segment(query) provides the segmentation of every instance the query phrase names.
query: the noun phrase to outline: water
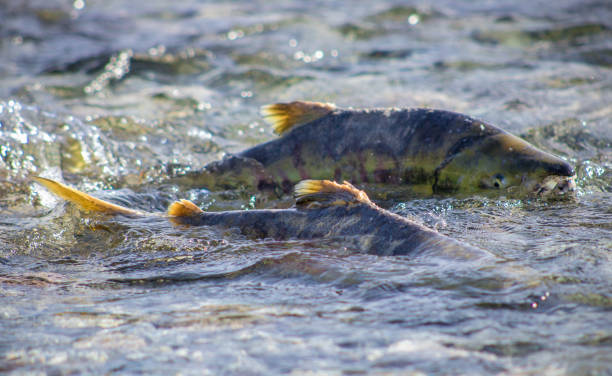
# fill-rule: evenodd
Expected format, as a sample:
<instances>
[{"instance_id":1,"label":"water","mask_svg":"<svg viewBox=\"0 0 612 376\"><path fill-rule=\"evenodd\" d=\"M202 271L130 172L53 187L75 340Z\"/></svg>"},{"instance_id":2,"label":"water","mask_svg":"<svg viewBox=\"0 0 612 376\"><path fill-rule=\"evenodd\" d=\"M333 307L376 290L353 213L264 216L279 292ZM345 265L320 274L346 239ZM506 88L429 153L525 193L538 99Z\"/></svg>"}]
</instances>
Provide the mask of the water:
<instances>
[{"instance_id":1,"label":"water","mask_svg":"<svg viewBox=\"0 0 612 376\"><path fill-rule=\"evenodd\" d=\"M612 373L612 194L612 124L612 8L608 1L545 1L416 2L168 2L76 1L72 3L56 1L13 1L0 7L0 372L10 374L127 373L180 374L548 374L597 375ZM160 212L175 199L187 197L208 210L271 207L278 203L249 192L218 192L161 184L170 170L195 168L275 136L258 114L260 105L297 99L328 101L344 106L424 106L459 111L499 125L574 163L579 176L576 200L548 201L508 199L501 197L422 197L381 203L387 208L491 252L492 260L452 260L436 253L411 257L381 257L357 254L333 241L277 241L247 238L232 230L175 227L161 219L108 218L82 213L26 180L34 173L62 179L77 187L136 208Z\"/></svg>"}]
</instances>

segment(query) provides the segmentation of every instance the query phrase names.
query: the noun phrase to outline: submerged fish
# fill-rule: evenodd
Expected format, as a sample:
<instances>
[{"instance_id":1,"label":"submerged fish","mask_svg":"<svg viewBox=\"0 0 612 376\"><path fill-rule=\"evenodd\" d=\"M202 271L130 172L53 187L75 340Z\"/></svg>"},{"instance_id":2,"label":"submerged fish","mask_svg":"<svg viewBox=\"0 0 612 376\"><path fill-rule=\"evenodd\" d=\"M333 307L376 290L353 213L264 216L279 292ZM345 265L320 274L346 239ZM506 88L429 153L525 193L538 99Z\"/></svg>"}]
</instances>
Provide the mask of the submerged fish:
<instances>
[{"instance_id":1,"label":"submerged fish","mask_svg":"<svg viewBox=\"0 0 612 376\"><path fill-rule=\"evenodd\" d=\"M195 226L213 226L225 228L237 228L245 235L256 238L293 239L338 239L349 248L353 248L359 251L379 255L402 255L427 251L435 251L444 254L466 258L488 256L486 252L443 235L419 224L380 208L370 201L367 195L346 182L342 184L324 180L304 180L295 186L296 207L288 209L264 209L243 211L205 212L188 200L181 200L171 204L166 214L153 214L127 208L98 199L87 194L49 179L37 177L35 180L57 195L88 211L135 216L165 215L174 223Z\"/></svg>"},{"instance_id":2,"label":"submerged fish","mask_svg":"<svg viewBox=\"0 0 612 376\"><path fill-rule=\"evenodd\" d=\"M296 182L306 179L324 179L345 180L361 184L384 184L390 186L410 186L414 191L427 194L445 192L471 193L486 190L495 190L537 195L562 194L575 189L574 170L570 164L558 157L540 150L523 140L491 124L454 112L426 109L340 109L331 104L298 101L265 106L262 112L281 137L209 164L200 170L189 172L179 177L177 182L215 190L246 186L264 190L271 189L279 193L288 193Z\"/></svg>"}]
</instances>

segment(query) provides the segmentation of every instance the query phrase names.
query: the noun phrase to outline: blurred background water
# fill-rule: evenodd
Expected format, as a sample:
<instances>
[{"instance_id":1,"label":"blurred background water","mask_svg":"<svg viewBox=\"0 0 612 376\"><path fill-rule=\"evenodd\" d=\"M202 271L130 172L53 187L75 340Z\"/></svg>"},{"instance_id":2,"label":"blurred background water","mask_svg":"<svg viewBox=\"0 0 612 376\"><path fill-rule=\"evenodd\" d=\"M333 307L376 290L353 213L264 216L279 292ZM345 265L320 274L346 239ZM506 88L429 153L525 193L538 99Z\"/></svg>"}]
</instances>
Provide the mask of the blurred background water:
<instances>
[{"instance_id":1,"label":"blurred background water","mask_svg":"<svg viewBox=\"0 0 612 376\"><path fill-rule=\"evenodd\" d=\"M0 2L0 372L8 374L135 373L168 374L452 374L599 375L612 373L612 147L612 3L606 0L516 1L231 1L103 1L16 0ZM246 191L215 192L161 183L170 171L199 168L209 162L275 137L259 115L260 105L299 99L328 101L344 107L429 107L457 111L494 123L575 164L579 178L576 200L545 201L499 197L420 197L382 203L391 210L491 252L497 261L458 261L434 254L400 257L361 256L332 241L275 241L244 238L234 231L200 228L176 228L163 220L111 218L85 214L57 200L27 179L36 173L52 177L120 203L150 211L163 211L172 200L187 197L209 211L274 206L275 202Z\"/></svg>"}]
</instances>

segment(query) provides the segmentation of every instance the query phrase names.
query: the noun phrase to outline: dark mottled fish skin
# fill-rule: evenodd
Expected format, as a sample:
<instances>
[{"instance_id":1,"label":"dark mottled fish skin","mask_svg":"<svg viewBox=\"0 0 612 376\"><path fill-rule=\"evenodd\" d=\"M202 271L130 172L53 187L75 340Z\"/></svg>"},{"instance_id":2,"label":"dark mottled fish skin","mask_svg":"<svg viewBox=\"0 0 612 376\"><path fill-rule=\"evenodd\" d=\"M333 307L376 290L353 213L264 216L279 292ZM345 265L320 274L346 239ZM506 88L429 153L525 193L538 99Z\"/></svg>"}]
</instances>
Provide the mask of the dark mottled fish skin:
<instances>
[{"instance_id":1,"label":"dark mottled fish skin","mask_svg":"<svg viewBox=\"0 0 612 376\"><path fill-rule=\"evenodd\" d=\"M454 253L469 257L484 255L484 251L457 241L407 219L372 205L362 204L350 206L337 206L308 209L295 208L291 209L267 209L243 211L203 212L196 216L174 218L173 221L183 224L198 226L214 226L226 228L237 228L246 236L256 238L271 238L279 240L292 239L340 239L345 244L351 244L361 252L382 255L405 255L429 251L438 251Z\"/></svg>"},{"instance_id":2,"label":"dark mottled fish skin","mask_svg":"<svg viewBox=\"0 0 612 376\"><path fill-rule=\"evenodd\" d=\"M279 138L256 146L236 155L259 162L269 175L265 185L279 185L286 192L300 179L323 179L348 180L355 183L426 184L435 192L463 190L460 181L477 169L484 170L476 164L484 158L497 159L499 173L513 174L514 179L519 182L525 177L518 175L526 171L542 170L542 178L548 175L573 176L575 171L568 163L557 157L539 150L522 140L497 127L461 114L447 111L426 109L381 109L363 110L339 109L321 118L294 128ZM482 182L473 183L474 188L493 188L492 177L487 176ZM489 151L491 155L476 155L472 158L466 152L478 148ZM505 150L514 145L516 150Z\"/></svg>"},{"instance_id":3,"label":"dark mottled fish skin","mask_svg":"<svg viewBox=\"0 0 612 376\"><path fill-rule=\"evenodd\" d=\"M328 105L310 102L294 102L267 106L267 116L280 130L281 137L211 163L201 170L189 172L172 180L176 183L202 187L212 190L242 188L274 192L280 196L290 192L294 184L305 179L332 179L338 181L346 180L358 184L381 184L387 187L407 187L415 192L427 194L438 193L473 193L498 190L511 194L544 196L550 194L562 196L575 190L574 169L564 160L541 150L521 139L495 126L465 115L448 111L427 109L337 109Z\"/></svg>"},{"instance_id":4,"label":"dark mottled fish skin","mask_svg":"<svg viewBox=\"0 0 612 376\"><path fill-rule=\"evenodd\" d=\"M254 147L242 152L239 156L254 159L261 163L265 168L273 170L278 161L290 159L296 171L306 171L300 178L322 178L314 168L307 169L303 167L312 157L318 155L323 163L340 162L339 171L334 171L334 180L349 180L355 183L383 182L400 183L433 183L433 173L420 166L406 167L405 159L409 158L420 161L431 160L433 164L438 164L445 159L447 152L463 135L471 125L469 118L455 113L422 109L412 110L337 110L327 116L296 128L282 137ZM366 158L374 158L381 162L381 166L370 173L364 164ZM487 127L482 137L498 131ZM342 159L349 157L349 161L342 163ZM295 182L291 181L284 184L291 185ZM289 174L285 167L284 175Z\"/></svg>"},{"instance_id":5,"label":"dark mottled fish skin","mask_svg":"<svg viewBox=\"0 0 612 376\"><path fill-rule=\"evenodd\" d=\"M322 156L328 156L336 160L347 154L367 150L375 151L382 155L387 155L398 159L406 155L414 156L435 154L438 159L445 156L441 151L449 149L471 126L471 119L463 115L445 111L422 109L373 109L371 110L337 110L330 114L305 125L298 126L282 137L246 150L238 155L258 160L265 167L272 165L277 161L288 156L293 157L305 143L312 144ZM498 128L486 129L483 135L498 133Z\"/></svg>"},{"instance_id":6,"label":"dark mottled fish skin","mask_svg":"<svg viewBox=\"0 0 612 376\"><path fill-rule=\"evenodd\" d=\"M244 211L204 212L189 200L179 200L170 205L166 214L144 212L117 205L97 198L56 181L47 178L33 177L34 181L42 185L56 195L76 205L84 210L114 215L125 215L131 217L166 217L175 224L239 229L245 235L256 239L272 238L280 240L293 239L313 240L318 239L338 239L349 248L359 251L380 255L406 255L429 251L434 251L463 258L472 258L486 255L484 251L459 242L436 232L426 227L376 206L363 191L358 190L348 182L341 184L326 180L304 180L295 186L295 208L285 209L265 209Z\"/></svg>"}]
</instances>

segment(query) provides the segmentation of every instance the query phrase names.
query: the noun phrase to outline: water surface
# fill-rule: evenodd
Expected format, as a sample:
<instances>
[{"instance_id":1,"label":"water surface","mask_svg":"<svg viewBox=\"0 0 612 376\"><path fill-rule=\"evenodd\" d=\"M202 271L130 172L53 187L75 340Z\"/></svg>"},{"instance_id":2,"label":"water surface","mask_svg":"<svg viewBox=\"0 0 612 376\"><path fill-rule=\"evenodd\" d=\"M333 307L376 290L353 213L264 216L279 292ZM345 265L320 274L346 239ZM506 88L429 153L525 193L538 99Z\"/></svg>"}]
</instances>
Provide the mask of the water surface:
<instances>
[{"instance_id":1,"label":"water surface","mask_svg":"<svg viewBox=\"0 0 612 376\"><path fill-rule=\"evenodd\" d=\"M204 2L48 1L6 1L0 8L0 258L0 372L15 375L36 373L267 374L457 374L598 375L612 372L612 147L612 9L608 1L519 1L437 2L351 1L314 2L264 1ZM176 227L162 219L111 218L78 212L27 179L35 173L62 180L101 197L144 210L163 211L174 199L189 198L207 210L264 208L279 204L274 199L243 191L214 192L162 183L171 171L199 168L209 162L275 137L259 115L260 105L298 99L326 101L347 107L429 107L457 111L494 123L573 163L578 173L578 191L574 200L547 201L490 195L459 197L409 197L380 203L391 210L491 252L489 260L456 260L435 252L398 258L362 255L336 241L280 241L247 238L232 230Z\"/></svg>"}]
</instances>

